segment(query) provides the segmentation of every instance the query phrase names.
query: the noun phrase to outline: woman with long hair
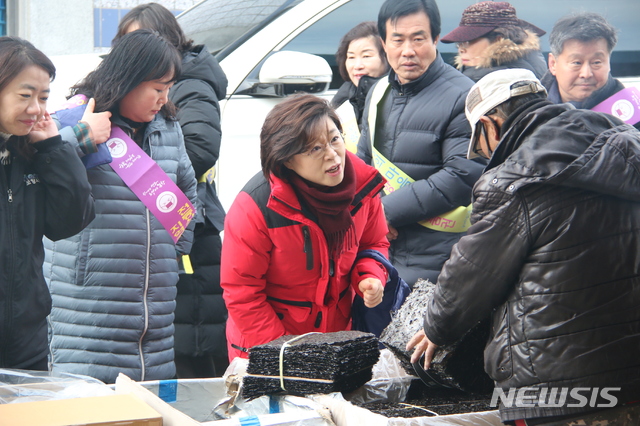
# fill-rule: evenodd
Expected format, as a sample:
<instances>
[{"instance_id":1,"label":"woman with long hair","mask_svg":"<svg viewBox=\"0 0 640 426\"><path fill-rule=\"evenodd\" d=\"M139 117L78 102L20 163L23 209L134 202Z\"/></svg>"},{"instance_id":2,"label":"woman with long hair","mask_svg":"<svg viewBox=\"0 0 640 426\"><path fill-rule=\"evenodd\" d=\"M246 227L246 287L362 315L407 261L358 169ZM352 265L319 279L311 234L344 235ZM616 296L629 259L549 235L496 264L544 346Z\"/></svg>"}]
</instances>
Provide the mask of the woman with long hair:
<instances>
[{"instance_id":1,"label":"woman with long hair","mask_svg":"<svg viewBox=\"0 0 640 426\"><path fill-rule=\"evenodd\" d=\"M96 204L96 220L76 237L53 243L47 242L48 255L45 272L49 279L54 306L50 318L52 330L51 347L52 370L92 376L112 384L120 371L135 380L171 379L175 376L173 344L175 299L179 268L177 257L190 251L193 223L181 234L167 224L159 212L175 208L181 195L196 205L196 179L184 146L181 128L175 120L175 108L168 99L168 92L180 73L181 63L179 51L156 33L148 30L139 30L123 36L97 68L71 90L72 95L95 99L96 112L111 111L112 135L107 144L112 155L112 164L97 164L87 170ZM139 179L153 175L153 184L143 192L129 181L124 168L140 173ZM82 147L90 145L81 141L68 125L61 130L62 137ZM157 201L148 204L147 195L158 195Z\"/></svg>"},{"instance_id":2,"label":"woman with long hair","mask_svg":"<svg viewBox=\"0 0 640 426\"><path fill-rule=\"evenodd\" d=\"M114 42L125 34L140 28L155 30L180 51L182 59L182 72L169 93L169 98L178 108L177 119L183 131L185 145L198 180L198 197L199 203L192 251L190 255L193 274L181 273L177 287L175 327L175 359L178 378L188 378L222 376L227 365L225 330L227 314L220 285L220 258L221 242L220 233L223 229L225 212L218 198L213 178L215 174L214 166L219 158L221 138L221 122L219 101L226 96L227 78L217 61L204 45L196 45L185 35L173 13L159 3L146 3L133 8L121 19Z\"/></svg>"}]
</instances>

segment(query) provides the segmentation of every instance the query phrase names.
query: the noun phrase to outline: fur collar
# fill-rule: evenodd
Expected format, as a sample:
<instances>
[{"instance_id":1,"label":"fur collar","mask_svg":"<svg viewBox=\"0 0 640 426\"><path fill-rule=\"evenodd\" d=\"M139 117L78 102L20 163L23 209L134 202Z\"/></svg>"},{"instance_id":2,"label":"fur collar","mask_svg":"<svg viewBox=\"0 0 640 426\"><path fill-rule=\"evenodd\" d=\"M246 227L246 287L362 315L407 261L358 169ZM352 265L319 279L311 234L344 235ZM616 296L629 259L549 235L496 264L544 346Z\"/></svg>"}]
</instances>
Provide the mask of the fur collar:
<instances>
[{"instance_id":1,"label":"fur collar","mask_svg":"<svg viewBox=\"0 0 640 426\"><path fill-rule=\"evenodd\" d=\"M501 39L489 45L481 55L481 59L480 64L474 68L490 68L510 63L522 58L531 52L540 50L540 42L538 36L532 32L527 30L526 32L528 36L523 43L519 45L508 39ZM455 59L455 65L460 71L463 67L460 56L458 54Z\"/></svg>"}]
</instances>

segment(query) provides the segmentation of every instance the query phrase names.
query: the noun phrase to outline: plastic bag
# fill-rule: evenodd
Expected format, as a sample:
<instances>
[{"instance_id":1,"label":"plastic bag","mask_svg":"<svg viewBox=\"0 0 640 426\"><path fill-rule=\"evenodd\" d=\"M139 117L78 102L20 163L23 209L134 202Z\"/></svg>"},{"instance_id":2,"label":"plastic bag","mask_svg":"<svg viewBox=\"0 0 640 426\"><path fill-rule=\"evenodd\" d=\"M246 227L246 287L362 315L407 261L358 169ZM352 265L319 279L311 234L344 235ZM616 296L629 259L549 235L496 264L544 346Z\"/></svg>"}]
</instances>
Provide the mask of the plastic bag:
<instances>
[{"instance_id":1,"label":"plastic bag","mask_svg":"<svg viewBox=\"0 0 640 426\"><path fill-rule=\"evenodd\" d=\"M101 396L113 394L114 390L103 382L91 377L67 373L55 373L13 369L0 369L0 403L13 403L74 398L81 397Z\"/></svg>"},{"instance_id":2,"label":"plastic bag","mask_svg":"<svg viewBox=\"0 0 640 426\"><path fill-rule=\"evenodd\" d=\"M405 400L411 383L416 377L406 373L400 362L389 349L384 349L380 351L380 360L373 366L372 373L372 379L363 386L355 391L345 396L348 401L357 404L364 404L372 402L401 402Z\"/></svg>"}]
</instances>

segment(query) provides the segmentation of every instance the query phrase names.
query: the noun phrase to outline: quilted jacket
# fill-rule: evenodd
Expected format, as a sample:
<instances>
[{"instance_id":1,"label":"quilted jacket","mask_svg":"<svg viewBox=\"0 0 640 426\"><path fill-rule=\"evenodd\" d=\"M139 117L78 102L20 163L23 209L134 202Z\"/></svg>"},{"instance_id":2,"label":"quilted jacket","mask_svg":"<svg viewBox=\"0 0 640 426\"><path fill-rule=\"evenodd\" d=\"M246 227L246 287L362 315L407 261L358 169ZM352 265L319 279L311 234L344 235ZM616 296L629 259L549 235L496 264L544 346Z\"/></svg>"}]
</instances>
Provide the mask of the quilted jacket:
<instances>
[{"instance_id":1,"label":"quilted jacket","mask_svg":"<svg viewBox=\"0 0 640 426\"><path fill-rule=\"evenodd\" d=\"M51 334L50 345L53 371L89 375L111 384L121 371L134 380L169 379L175 377L174 354L174 312L178 271L177 254L190 252L193 232L193 219L178 243L174 243L168 232L107 163L87 170L96 204L96 219L84 231L73 237L55 242L45 241L46 255L44 268L53 299L53 308L50 316ZM147 126L142 147L196 206L196 183L195 176L185 149L179 124L157 115ZM76 142L69 127L60 131L67 140ZM131 130L121 119L113 116L112 121L126 131Z\"/></svg>"},{"instance_id":2,"label":"quilted jacket","mask_svg":"<svg viewBox=\"0 0 640 426\"><path fill-rule=\"evenodd\" d=\"M451 343L480 320L492 315L492 327L485 353L485 369L504 392L525 387L593 388L614 387L622 389L611 393L621 403L640 399L640 309L640 166L640 132L611 116L573 108L567 104L554 105L548 100L538 100L523 106L504 123L502 139L485 172L474 188L472 225L467 234L454 247L451 258L445 265L426 313L424 324L427 337L438 345ZM544 406L536 403L534 407L501 407L502 420L566 415L589 409L584 407Z\"/></svg>"}]
</instances>

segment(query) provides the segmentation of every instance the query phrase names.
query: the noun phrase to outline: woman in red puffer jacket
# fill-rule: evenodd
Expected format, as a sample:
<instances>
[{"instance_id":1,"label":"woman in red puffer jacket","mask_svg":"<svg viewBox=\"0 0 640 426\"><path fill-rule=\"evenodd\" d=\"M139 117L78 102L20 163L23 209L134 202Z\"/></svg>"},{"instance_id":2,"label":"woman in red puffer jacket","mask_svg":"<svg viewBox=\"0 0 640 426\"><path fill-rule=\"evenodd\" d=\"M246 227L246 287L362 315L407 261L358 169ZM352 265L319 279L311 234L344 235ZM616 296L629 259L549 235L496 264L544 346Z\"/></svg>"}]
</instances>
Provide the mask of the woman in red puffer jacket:
<instances>
[{"instance_id":1,"label":"woman in red puffer jacket","mask_svg":"<svg viewBox=\"0 0 640 426\"><path fill-rule=\"evenodd\" d=\"M261 159L263 172L252 178L238 195L226 217L222 253L221 282L228 311L227 336L230 360L238 356L247 357L247 350L253 346L265 343L284 335L297 335L309 332L332 332L350 329L351 305L354 294L362 295L366 305L373 308L382 300L386 271L382 265L369 258L355 260L359 250L375 249L387 256L389 243L386 237L388 230L379 194L385 179L373 168L345 150L340 122L333 109L323 100L315 96L306 94L293 96L274 107L265 120L261 134Z\"/></svg>"}]
</instances>

